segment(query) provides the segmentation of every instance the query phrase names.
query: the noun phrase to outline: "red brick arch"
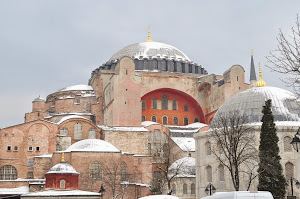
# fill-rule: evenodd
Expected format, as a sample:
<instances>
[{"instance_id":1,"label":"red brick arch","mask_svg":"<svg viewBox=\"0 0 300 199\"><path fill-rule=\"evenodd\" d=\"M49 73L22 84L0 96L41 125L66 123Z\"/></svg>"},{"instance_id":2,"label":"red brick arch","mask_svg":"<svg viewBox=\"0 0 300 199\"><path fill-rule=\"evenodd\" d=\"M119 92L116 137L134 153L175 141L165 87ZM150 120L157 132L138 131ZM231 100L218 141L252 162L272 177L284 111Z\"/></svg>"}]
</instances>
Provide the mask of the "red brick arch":
<instances>
[{"instance_id":1,"label":"red brick arch","mask_svg":"<svg viewBox=\"0 0 300 199\"><path fill-rule=\"evenodd\" d=\"M146 109L142 111L142 115L145 115L147 121L151 121L151 117L154 115L157 119L157 122L161 124L163 123L162 119L163 115L168 117L168 125L176 125L173 123L173 119L175 116L178 117L179 126L184 125L184 118L188 118L189 124L194 122L194 118L199 118L199 122L206 123L202 108L200 106L194 98L187 94L181 91L173 89L167 88L159 89L150 92L144 95L141 99L142 101L146 102ZM168 110L162 110L161 103L162 95L166 94L168 98ZM152 109L152 101L155 97L159 101L157 109ZM173 110L172 102L173 98L177 100L177 110ZM184 111L184 104L188 104L188 111Z\"/></svg>"}]
</instances>

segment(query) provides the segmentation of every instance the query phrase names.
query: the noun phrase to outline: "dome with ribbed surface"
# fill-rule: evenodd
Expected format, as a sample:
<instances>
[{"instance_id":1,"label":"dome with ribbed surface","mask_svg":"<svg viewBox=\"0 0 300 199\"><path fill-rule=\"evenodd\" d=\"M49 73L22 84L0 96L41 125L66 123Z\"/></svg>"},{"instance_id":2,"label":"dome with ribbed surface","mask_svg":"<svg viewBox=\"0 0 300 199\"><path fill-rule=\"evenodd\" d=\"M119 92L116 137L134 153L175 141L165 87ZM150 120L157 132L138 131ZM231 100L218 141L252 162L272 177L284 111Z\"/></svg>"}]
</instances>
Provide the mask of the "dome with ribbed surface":
<instances>
[{"instance_id":1,"label":"dome with ribbed surface","mask_svg":"<svg viewBox=\"0 0 300 199\"><path fill-rule=\"evenodd\" d=\"M84 139L86 140L82 140L73 144L65 150L67 151L65 152L74 152L78 151L83 152L121 152L116 147L109 143L105 141L98 139Z\"/></svg>"},{"instance_id":2,"label":"dome with ribbed surface","mask_svg":"<svg viewBox=\"0 0 300 199\"><path fill-rule=\"evenodd\" d=\"M272 99L272 112L274 116L274 121L300 121L300 109L299 102L296 97L296 95L289 91L280 88L267 86L265 87L254 87L239 93L235 95L225 102L219 109L215 115L213 119L211 124L213 125L216 120L223 115L229 114L234 112L238 112L245 115L248 123L256 122L260 122L262 117L262 109L265 104L265 100Z\"/></svg>"},{"instance_id":3,"label":"dome with ribbed surface","mask_svg":"<svg viewBox=\"0 0 300 199\"><path fill-rule=\"evenodd\" d=\"M79 175L79 174L69 163L65 162L59 162L61 163L57 164L50 169L46 174L75 174Z\"/></svg>"},{"instance_id":4,"label":"dome with ribbed surface","mask_svg":"<svg viewBox=\"0 0 300 199\"><path fill-rule=\"evenodd\" d=\"M127 56L134 59L134 58L141 59L148 58L146 59L153 58L163 58L171 60L184 61L191 61L183 52L173 46L162 43L156 42L141 42L143 43L138 43L130 45L126 47L125 47L112 56L109 60L109 62L118 60L119 59L125 56Z\"/></svg>"}]
</instances>

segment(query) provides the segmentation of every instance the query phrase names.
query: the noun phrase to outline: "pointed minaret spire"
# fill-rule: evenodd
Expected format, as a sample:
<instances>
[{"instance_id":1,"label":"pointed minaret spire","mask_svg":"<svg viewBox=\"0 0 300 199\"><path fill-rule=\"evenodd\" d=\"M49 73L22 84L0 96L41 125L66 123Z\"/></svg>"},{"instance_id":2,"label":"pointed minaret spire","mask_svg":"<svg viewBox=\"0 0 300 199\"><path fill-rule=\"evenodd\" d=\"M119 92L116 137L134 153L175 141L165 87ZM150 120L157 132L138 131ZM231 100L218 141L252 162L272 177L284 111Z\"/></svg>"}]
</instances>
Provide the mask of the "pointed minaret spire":
<instances>
[{"instance_id":1,"label":"pointed minaret spire","mask_svg":"<svg viewBox=\"0 0 300 199\"><path fill-rule=\"evenodd\" d=\"M148 28L148 40L147 38L146 42L152 42L150 29L150 25Z\"/></svg>"},{"instance_id":2,"label":"pointed minaret spire","mask_svg":"<svg viewBox=\"0 0 300 199\"><path fill-rule=\"evenodd\" d=\"M263 87L268 86L265 84L267 83L263 81L262 76L261 67L259 63L259 79L256 84L256 87Z\"/></svg>"},{"instance_id":3,"label":"pointed minaret spire","mask_svg":"<svg viewBox=\"0 0 300 199\"><path fill-rule=\"evenodd\" d=\"M64 152L63 151L62 156L61 162L65 162L64 156Z\"/></svg>"},{"instance_id":4,"label":"pointed minaret spire","mask_svg":"<svg viewBox=\"0 0 300 199\"><path fill-rule=\"evenodd\" d=\"M257 81L255 69L253 55L253 49L251 49L251 58L250 73L250 87L255 87Z\"/></svg>"}]
</instances>

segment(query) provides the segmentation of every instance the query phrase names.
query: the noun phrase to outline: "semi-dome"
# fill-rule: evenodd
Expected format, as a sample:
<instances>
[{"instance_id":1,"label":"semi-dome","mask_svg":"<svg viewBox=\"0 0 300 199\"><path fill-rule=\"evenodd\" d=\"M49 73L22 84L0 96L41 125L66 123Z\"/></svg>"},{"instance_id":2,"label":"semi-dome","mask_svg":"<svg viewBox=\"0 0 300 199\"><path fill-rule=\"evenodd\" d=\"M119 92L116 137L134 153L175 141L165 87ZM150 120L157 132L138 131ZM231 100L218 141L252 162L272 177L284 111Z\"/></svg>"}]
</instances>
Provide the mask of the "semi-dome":
<instances>
[{"instance_id":1,"label":"semi-dome","mask_svg":"<svg viewBox=\"0 0 300 199\"><path fill-rule=\"evenodd\" d=\"M61 163L57 164L50 169L46 174L75 174L79 175L79 174L69 163L65 162L59 162Z\"/></svg>"},{"instance_id":2,"label":"semi-dome","mask_svg":"<svg viewBox=\"0 0 300 199\"><path fill-rule=\"evenodd\" d=\"M111 57L108 62L111 62L119 59L125 56L127 56L134 59L155 58L165 58L170 60L185 61L191 61L183 52L173 46L162 43L156 42L141 42L143 43L138 43L127 46L120 50Z\"/></svg>"},{"instance_id":3,"label":"semi-dome","mask_svg":"<svg viewBox=\"0 0 300 199\"><path fill-rule=\"evenodd\" d=\"M267 86L265 87L254 87L239 93L235 95L225 102L219 109L215 115L212 121L212 126L219 117L235 112L239 112L239 114L244 114L247 118L246 117L248 123L256 122L260 122L262 117L262 108L265 104L265 100L272 99L272 112L274 116L274 121L300 121L300 109L299 102L296 97L292 92L280 88Z\"/></svg>"},{"instance_id":4,"label":"semi-dome","mask_svg":"<svg viewBox=\"0 0 300 199\"><path fill-rule=\"evenodd\" d=\"M74 152L78 151L83 152L121 152L116 147L109 143L105 141L98 139L86 139L76 142L66 149L66 152Z\"/></svg>"},{"instance_id":5,"label":"semi-dome","mask_svg":"<svg viewBox=\"0 0 300 199\"><path fill-rule=\"evenodd\" d=\"M178 177L195 177L196 175L195 170L196 166L195 162L195 158L191 157L186 157L176 160L174 163L173 162L169 168L169 174L167 175L174 175L175 173L179 173L175 176Z\"/></svg>"}]
</instances>

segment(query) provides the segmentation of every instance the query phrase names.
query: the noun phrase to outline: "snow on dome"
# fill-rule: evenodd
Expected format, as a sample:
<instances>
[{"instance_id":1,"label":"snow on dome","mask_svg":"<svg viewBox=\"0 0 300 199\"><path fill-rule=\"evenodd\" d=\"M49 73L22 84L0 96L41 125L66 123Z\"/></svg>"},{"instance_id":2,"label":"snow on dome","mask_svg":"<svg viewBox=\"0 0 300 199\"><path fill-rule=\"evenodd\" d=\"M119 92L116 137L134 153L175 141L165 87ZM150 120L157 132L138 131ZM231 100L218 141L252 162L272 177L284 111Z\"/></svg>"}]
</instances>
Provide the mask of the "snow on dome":
<instances>
[{"instance_id":1,"label":"snow on dome","mask_svg":"<svg viewBox=\"0 0 300 199\"><path fill-rule=\"evenodd\" d=\"M166 58L170 60L185 61L186 61L190 62L191 60L182 52L178 49L170 45L164 44L165 43L153 42L141 42L143 43L138 43L127 46L122 49L115 54L110 58L108 62L114 61L119 59L125 56L132 58L144 59L145 58Z\"/></svg>"},{"instance_id":2,"label":"snow on dome","mask_svg":"<svg viewBox=\"0 0 300 199\"><path fill-rule=\"evenodd\" d=\"M65 91L74 91L78 90L87 91L92 91L94 90L92 86L86 85L75 85L71 86L58 90L58 92Z\"/></svg>"},{"instance_id":3,"label":"snow on dome","mask_svg":"<svg viewBox=\"0 0 300 199\"><path fill-rule=\"evenodd\" d=\"M35 98L32 102L45 102L45 100L39 96L40 97Z\"/></svg>"},{"instance_id":4,"label":"snow on dome","mask_svg":"<svg viewBox=\"0 0 300 199\"><path fill-rule=\"evenodd\" d=\"M178 197L170 195L150 195L152 196L147 196L139 198L140 199L180 199Z\"/></svg>"},{"instance_id":5,"label":"snow on dome","mask_svg":"<svg viewBox=\"0 0 300 199\"><path fill-rule=\"evenodd\" d=\"M149 121L145 121L140 124L144 127L148 127L149 126L159 124L157 122Z\"/></svg>"},{"instance_id":6,"label":"snow on dome","mask_svg":"<svg viewBox=\"0 0 300 199\"><path fill-rule=\"evenodd\" d=\"M60 124L67 120L72 119L84 119L90 121L90 120L84 117L76 115L68 115L70 116L66 116L55 121L54 123L59 124Z\"/></svg>"},{"instance_id":7,"label":"snow on dome","mask_svg":"<svg viewBox=\"0 0 300 199\"><path fill-rule=\"evenodd\" d=\"M46 174L75 174L79 175L79 174L69 163L65 162L59 162L61 163L57 164L50 169Z\"/></svg>"},{"instance_id":8,"label":"snow on dome","mask_svg":"<svg viewBox=\"0 0 300 199\"><path fill-rule=\"evenodd\" d=\"M67 151L65 152L73 152L77 151L84 152L121 152L116 147L109 143L105 141L98 139L84 139L86 140L82 140L73 144L65 150Z\"/></svg>"},{"instance_id":9,"label":"snow on dome","mask_svg":"<svg viewBox=\"0 0 300 199\"><path fill-rule=\"evenodd\" d=\"M196 123L191 123L191 124L184 126L189 128L191 127L194 128L202 128L208 126L208 125L203 123L195 122Z\"/></svg>"},{"instance_id":10,"label":"snow on dome","mask_svg":"<svg viewBox=\"0 0 300 199\"><path fill-rule=\"evenodd\" d=\"M175 176L178 177L196 177L195 169L196 164L195 163L195 158L191 157L186 157L179 159L174 162L169 168L169 174L167 175L173 175L177 172L179 174Z\"/></svg>"},{"instance_id":11,"label":"snow on dome","mask_svg":"<svg viewBox=\"0 0 300 199\"><path fill-rule=\"evenodd\" d=\"M228 114L228 113L236 111L241 114L245 114L247 118L249 123L260 122L262 115L262 108L265 104L265 100L272 99L272 110L274 117L274 121L300 121L300 109L299 102L294 94L292 92L279 88L266 86L268 87L254 87L239 93L235 95L225 102L219 109L212 120L212 125L219 116Z\"/></svg>"}]
</instances>

